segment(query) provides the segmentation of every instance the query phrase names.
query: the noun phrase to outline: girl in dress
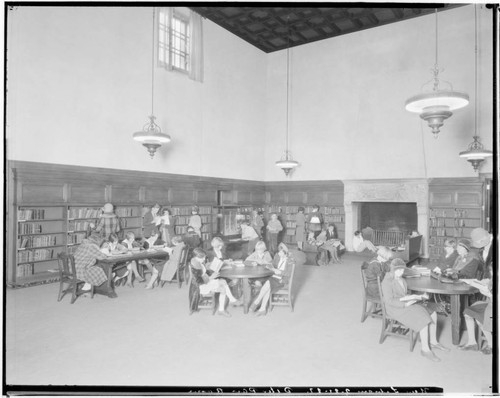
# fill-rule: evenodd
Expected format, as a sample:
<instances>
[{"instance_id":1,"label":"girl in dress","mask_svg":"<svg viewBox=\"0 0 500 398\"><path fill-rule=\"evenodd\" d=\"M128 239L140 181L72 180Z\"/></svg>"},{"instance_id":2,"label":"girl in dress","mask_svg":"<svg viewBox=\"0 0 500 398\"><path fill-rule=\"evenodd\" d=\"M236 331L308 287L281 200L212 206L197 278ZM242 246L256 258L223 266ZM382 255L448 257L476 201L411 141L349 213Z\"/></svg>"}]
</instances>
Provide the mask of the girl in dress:
<instances>
[{"instance_id":1,"label":"girl in dress","mask_svg":"<svg viewBox=\"0 0 500 398\"><path fill-rule=\"evenodd\" d=\"M270 250L272 254L276 253L278 249L278 236L279 232L283 230L283 227L281 223L278 219L277 213L272 213L269 221L266 228L269 242Z\"/></svg>"},{"instance_id":2,"label":"girl in dress","mask_svg":"<svg viewBox=\"0 0 500 398\"><path fill-rule=\"evenodd\" d=\"M441 360L435 354L431 349L438 349L444 351L450 351L450 349L444 346L437 341L437 315L435 309L435 303L423 303L423 300L428 298L426 294L420 295L408 295L406 280L402 278L406 265L402 259L396 258L391 261L390 267L390 271L384 279L381 286L383 293L387 314L392 318L398 321L405 326L420 334L421 346L421 355L433 361L437 362Z\"/></svg>"},{"instance_id":3,"label":"girl in dress","mask_svg":"<svg viewBox=\"0 0 500 398\"><path fill-rule=\"evenodd\" d=\"M300 207L298 208L298 212L296 215L296 222L295 237L297 244L298 251L299 250L303 250L303 243L305 240L305 234L306 220L305 211L304 207Z\"/></svg>"},{"instance_id":4,"label":"girl in dress","mask_svg":"<svg viewBox=\"0 0 500 398\"><path fill-rule=\"evenodd\" d=\"M194 206L192 209L192 214L190 217L189 221L188 226L192 227L197 235L201 238L201 234L202 222L201 216L198 214L199 210L198 206Z\"/></svg>"},{"instance_id":5,"label":"girl in dress","mask_svg":"<svg viewBox=\"0 0 500 398\"><path fill-rule=\"evenodd\" d=\"M314 205L312 211L308 216L307 220L308 226L308 230L309 232L313 232L314 236L315 240L320 233L321 233L323 224L323 217L319 210L321 209L318 205Z\"/></svg>"},{"instance_id":6,"label":"girl in dress","mask_svg":"<svg viewBox=\"0 0 500 398\"><path fill-rule=\"evenodd\" d=\"M181 237L177 235L172 237L171 241L172 243L172 249L168 260L163 267L160 280L163 281L167 281L171 282L175 275L176 274L183 250L186 246ZM179 278L180 274L176 277ZM156 278L158 275L156 273Z\"/></svg>"},{"instance_id":7,"label":"girl in dress","mask_svg":"<svg viewBox=\"0 0 500 398\"><path fill-rule=\"evenodd\" d=\"M217 314L222 316L231 317L231 314L225 310L226 297L228 298L230 303L234 306L242 305L242 302L236 299L231 292L227 283L224 279L218 279L219 273L217 272L213 272L205 267L206 254L204 250L200 248L195 248L193 251L194 256L191 260L190 264L192 272L192 282L189 293L190 299L190 306L193 311L197 311L200 294L219 293L219 304Z\"/></svg>"},{"instance_id":8,"label":"girl in dress","mask_svg":"<svg viewBox=\"0 0 500 398\"><path fill-rule=\"evenodd\" d=\"M291 265L293 261L293 257L289 255L289 251L286 245L280 242L278 249L278 252L275 256L272 262L273 263L267 267L275 273L271 277L266 278L259 293L250 307L251 311L256 312L256 316L264 316L267 312L267 308L271 294L276 292L286 286L289 280L291 272Z\"/></svg>"},{"instance_id":9,"label":"girl in dress","mask_svg":"<svg viewBox=\"0 0 500 398\"><path fill-rule=\"evenodd\" d=\"M170 246L172 242L171 241L175 234L175 218L171 215L171 211L167 208L162 208L162 215L159 220L159 227L161 238L166 244Z\"/></svg>"}]
</instances>

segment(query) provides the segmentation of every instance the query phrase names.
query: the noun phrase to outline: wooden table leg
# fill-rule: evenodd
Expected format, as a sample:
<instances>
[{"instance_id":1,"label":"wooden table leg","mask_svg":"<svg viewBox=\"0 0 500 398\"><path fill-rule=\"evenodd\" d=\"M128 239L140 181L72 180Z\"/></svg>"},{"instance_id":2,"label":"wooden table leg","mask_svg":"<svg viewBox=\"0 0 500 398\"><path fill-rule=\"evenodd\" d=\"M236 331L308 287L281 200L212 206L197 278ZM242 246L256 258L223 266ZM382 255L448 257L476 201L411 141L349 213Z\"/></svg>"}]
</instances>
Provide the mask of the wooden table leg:
<instances>
[{"instance_id":1,"label":"wooden table leg","mask_svg":"<svg viewBox=\"0 0 500 398\"><path fill-rule=\"evenodd\" d=\"M244 314L248 313L250 303L251 295L250 287L248 282L248 278L242 278L243 300L243 306Z\"/></svg>"},{"instance_id":2,"label":"wooden table leg","mask_svg":"<svg viewBox=\"0 0 500 398\"><path fill-rule=\"evenodd\" d=\"M452 335L452 342L454 345L458 345L460 341L460 323L461 319L460 308L460 295L450 295L451 311Z\"/></svg>"},{"instance_id":3,"label":"wooden table leg","mask_svg":"<svg viewBox=\"0 0 500 398\"><path fill-rule=\"evenodd\" d=\"M108 278L106 282L99 286L94 287L94 294L100 294L105 295L111 298L116 298L117 296L116 292L115 292L112 273L113 273L113 268L114 264L106 264L100 263L99 266L103 269L106 274L107 278Z\"/></svg>"}]
</instances>

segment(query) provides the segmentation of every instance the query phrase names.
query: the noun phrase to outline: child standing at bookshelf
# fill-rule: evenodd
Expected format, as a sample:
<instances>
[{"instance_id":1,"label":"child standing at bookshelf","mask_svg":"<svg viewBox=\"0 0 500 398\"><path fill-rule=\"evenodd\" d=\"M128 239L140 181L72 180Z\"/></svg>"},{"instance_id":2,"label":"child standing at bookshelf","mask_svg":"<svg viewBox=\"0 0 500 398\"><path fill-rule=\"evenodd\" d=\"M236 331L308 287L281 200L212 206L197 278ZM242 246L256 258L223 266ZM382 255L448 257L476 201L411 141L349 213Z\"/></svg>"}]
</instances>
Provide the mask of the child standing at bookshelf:
<instances>
[{"instance_id":1,"label":"child standing at bookshelf","mask_svg":"<svg viewBox=\"0 0 500 398\"><path fill-rule=\"evenodd\" d=\"M202 234L201 236L202 221L201 216L197 213L199 213L199 209L198 206L193 206L192 210L188 225L192 227L197 235L201 238Z\"/></svg>"},{"instance_id":2,"label":"child standing at bookshelf","mask_svg":"<svg viewBox=\"0 0 500 398\"><path fill-rule=\"evenodd\" d=\"M305 239L305 233L306 221L305 210L302 206L298 208L298 212L296 215L296 223L295 236L298 250L303 250L303 243Z\"/></svg>"},{"instance_id":3,"label":"child standing at bookshelf","mask_svg":"<svg viewBox=\"0 0 500 398\"><path fill-rule=\"evenodd\" d=\"M165 241L169 246L175 234L175 218L171 215L171 211L167 208L162 208L162 215L160 218L159 231L160 229L161 239Z\"/></svg>"},{"instance_id":4,"label":"child standing at bookshelf","mask_svg":"<svg viewBox=\"0 0 500 398\"><path fill-rule=\"evenodd\" d=\"M101 237L107 240L112 233L118 235L122 229L120 224L120 220L118 216L114 212L114 206L110 203L106 203L103 207L103 214L101 215L96 227L96 232L100 233Z\"/></svg>"},{"instance_id":5,"label":"child standing at bookshelf","mask_svg":"<svg viewBox=\"0 0 500 398\"><path fill-rule=\"evenodd\" d=\"M157 230L157 223L158 217L159 219L158 213L160 209L160 205L156 202L144 215L143 223L144 225L144 238L149 238L153 233L156 228Z\"/></svg>"},{"instance_id":6,"label":"child standing at bookshelf","mask_svg":"<svg viewBox=\"0 0 500 398\"><path fill-rule=\"evenodd\" d=\"M269 221L266 228L268 233L269 246L269 250L272 255L276 254L278 250L278 236L279 232L283 230L283 227L281 223L278 219L277 213L272 213Z\"/></svg>"},{"instance_id":7,"label":"child standing at bookshelf","mask_svg":"<svg viewBox=\"0 0 500 398\"><path fill-rule=\"evenodd\" d=\"M264 226L264 222L261 216L258 211L254 209L253 211L252 209L251 225L257 233L260 239L262 239L263 228Z\"/></svg>"},{"instance_id":8,"label":"child standing at bookshelf","mask_svg":"<svg viewBox=\"0 0 500 398\"><path fill-rule=\"evenodd\" d=\"M323 224L323 217L321 213L320 212L320 208L318 205L314 205L312 209L312 212L307 216L308 230L309 232L313 232L313 233L315 240L320 233L321 233Z\"/></svg>"}]
</instances>

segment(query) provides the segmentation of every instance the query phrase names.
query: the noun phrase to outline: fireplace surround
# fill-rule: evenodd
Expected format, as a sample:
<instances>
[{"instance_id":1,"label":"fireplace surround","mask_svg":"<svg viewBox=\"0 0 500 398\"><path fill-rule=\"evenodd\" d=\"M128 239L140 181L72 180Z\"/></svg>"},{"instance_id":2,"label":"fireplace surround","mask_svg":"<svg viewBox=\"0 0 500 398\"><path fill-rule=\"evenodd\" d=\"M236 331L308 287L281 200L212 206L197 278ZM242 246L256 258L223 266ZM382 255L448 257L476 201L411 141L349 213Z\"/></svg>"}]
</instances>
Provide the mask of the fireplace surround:
<instances>
[{"instance_id":1,"label":"fireplace surround","mask_svg":"<svg viewBox=\"0 0 500 398\"><path fill-rule=\"evenodd\" d=\"M389 180L344 180L345 241L347 249L352 251L352 238L355 231L358 227L359 205L362 202L414 202L417 206L417 215L418 231L423 237L422 250L421 257L428 258L428 237L429 185L427 179L391 179Z\"/></svg>"}]
</instances>

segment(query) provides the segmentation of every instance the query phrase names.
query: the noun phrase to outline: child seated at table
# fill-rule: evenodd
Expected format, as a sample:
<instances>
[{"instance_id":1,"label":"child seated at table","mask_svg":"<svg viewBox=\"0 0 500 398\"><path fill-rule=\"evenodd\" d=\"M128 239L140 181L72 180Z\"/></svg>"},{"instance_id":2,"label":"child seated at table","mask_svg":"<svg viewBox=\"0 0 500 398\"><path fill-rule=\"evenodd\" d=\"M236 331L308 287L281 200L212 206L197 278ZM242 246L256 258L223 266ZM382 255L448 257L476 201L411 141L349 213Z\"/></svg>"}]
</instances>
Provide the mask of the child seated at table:
<instances>
[{"instance_id":1,"label":"child seated at table","mask_svg":"<svg viewBox=\"0 0 500 398\"><path fill-rule=\"evenodd\" d=\"M440 273L445 270L453 267L458 256L456 249L456 243L455 239L448 238L444 242L444 251L441 255L437 261L437 265L434 271Z\"/></svg>"},{"instance_id":2,"label":"child seated at table","mask_svg":"<svg viewBox=\"0 0 500 398\"><path fill-rule=\"evenodd\" d=\"M293 257L289 255L289 251L286 245L281 242L278 247L278 252L273 259L272 264L267 267L273 271L273 275L264 279L261 283L264 282L260 291L254 301L250 306L250 310L256 313L257 316L261 316L266 315L268 303L271 295L284 287L288 282L291 272L291 265L293 261Z\"/></svg>"},{"instance_id":3,"label":"child seated at table","mask_svg":"<svg viewBox=\"0 0 500 398\"><path fill-rule=\"evenodd\" d=\"M272 264L272 259L271 254L267 250L266 245L262 240L256 243L254 252L249 255L245 260L245 264L252 265Z\"/></svg>"},{"instance_id":4,"label":"child seated at table","mask_svg":"<svg viewBox=\"0 0 500 398\"><path fill-rule=\"evenodd\" d=\"M206 254L204 250L200 248L195 248L193 251L194 256L191 260L190 265L192 273L192 282L189 293L191 310L196 311L198 308L199 296L211 293L219 293L219 302L217 314L222 316L231 317L231 314L225 310L226 297L228 298L230 303L234 306L242 305L241 301L236 299L231 292L227 283L224 279L218 279L219 273L207 269L205 265L206 258Z\"/></svg>"},{"instance_id":5,"label":"child seated at table","mask_svg":"<svg viewBox=\"0 0 500 398\"><path fill-rule=\"evenodd\" d=\"M148 269L151 273L151 277L148 283L145 287L145 289L153 289L155 284L158 280L158 276L162 272L164 264L165 264L165 260L156 260L152 261L149 261L149 267L147 264ZM143 244L145 249L152 249L159 246L164 248L165 242L161 240L159 232L155 230L150 238L146 239Z\"/></svg>"},{"instance_id":6,"label":"child seated at table","mask_svg":"<svg viewBox=\"0 0 500 398\"><path fill-rule=\"evenodd\" d=\"M167 261L164 265L158 266L154 269L161 273L160 281L166 281L171 282L175 275L178 269L179 262L181 261L181 256L186 245L182 240L182 236L176 235L171 239L172 245L172 250ZM149 284L153 285L155 281L158 276L158 273L154 273ZM181 275L176 275L178 279Z\"/></svg>"},{"instance_id":7,"label":"child seated at table","mask_svg":"<svg viewBox=\"0 0 500 398\"><path fill-rule=\"evenodd\" d=\"M135 240L135 234L130 231L126 233L125 238L122 242L122 245L126 247L129 250L137 250L142 248L141 244ZM133 266L138 271L137 261L132 261L126 265L128 269L128 264L132 265L131 266L130 270L132 270L133 274L136 275L136 279L141 283L145 281L145 280L139 273L139 277L133 270ZM138 260L139 265L144 265L149 268L151 265L149 259ZM130 287L132 284L132 280L128 281ZM131 276L133 275L129 274L131 278Z\"/></svg>"},{"instance_id":8,"label":"child seated at table","mask_svg":"<svg viewBox=\"0 0 500 398\"><path fill-rule=\"evenodd\" d=\"M126 263L123 267L117 268L113 273L113 281L116 286L120 285L123 279L127 278L126 286L132 287L132 275L135 275L136 278L140 280L142 279L137 269L136 261L131 261ZM108 240L103 242L101 246L101 250L104 254L108 255L119 254L125 254L128 252L128 248L120 243L117 234L110 234Z\"/></svg>"}]
</instances>

